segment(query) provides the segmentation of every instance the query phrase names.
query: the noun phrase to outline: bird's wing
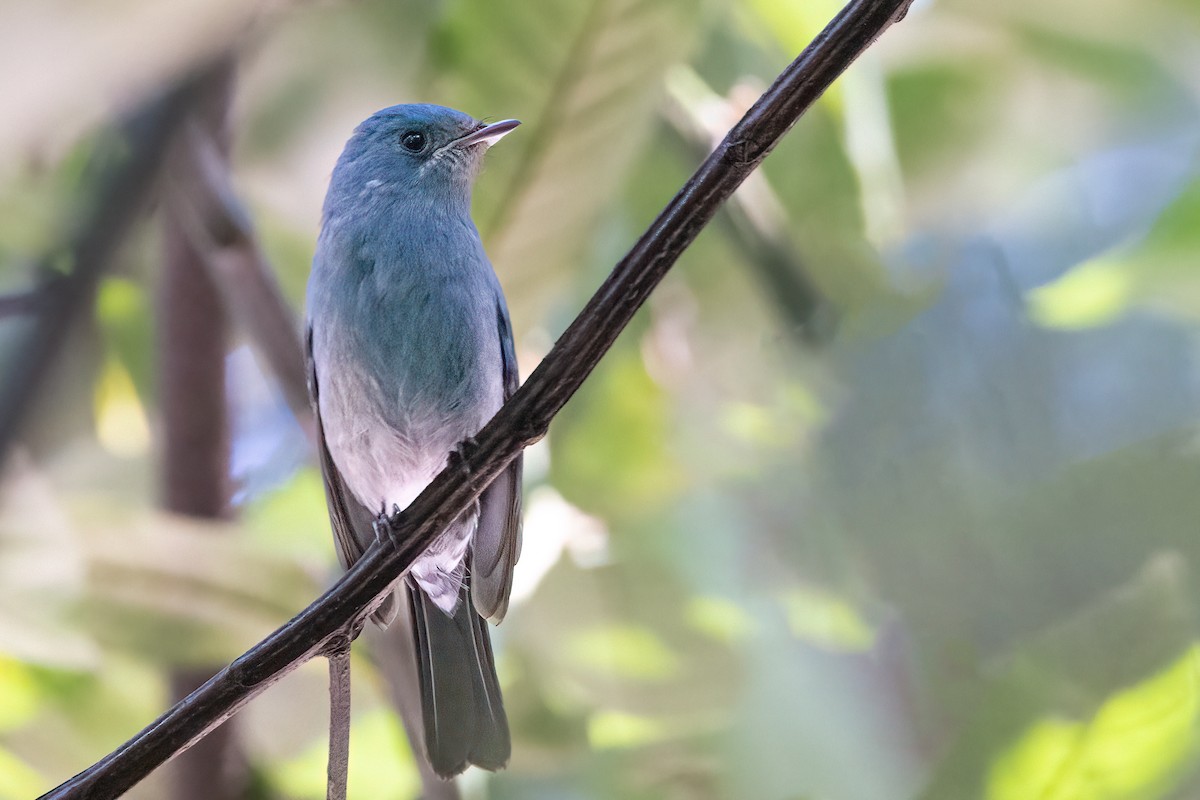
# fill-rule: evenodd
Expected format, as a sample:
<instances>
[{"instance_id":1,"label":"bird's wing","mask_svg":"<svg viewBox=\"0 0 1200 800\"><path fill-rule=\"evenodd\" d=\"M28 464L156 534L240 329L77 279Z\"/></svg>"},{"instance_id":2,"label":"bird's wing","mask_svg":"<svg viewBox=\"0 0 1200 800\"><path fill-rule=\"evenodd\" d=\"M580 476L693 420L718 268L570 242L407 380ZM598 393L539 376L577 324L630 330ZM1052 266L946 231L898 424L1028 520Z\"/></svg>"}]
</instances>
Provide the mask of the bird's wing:
<instances>
[{"instance_id":1,"label":"bird's wing","mask_svg":"<svg viewBox=\"0 0 1200 800\"><path fill-rule=\"evenodd\" d=\"M366 517L369 521L369 514L349 493L342 477L331 456L327 446L320 413L318 376L313 353L313 332L311 325L307 328L305 340L309 388L316 424L317 445L337 555L344 569L351 568L364 553L364 546L355 534L356 524L361 525Z\"/></svg>"},{"instance_id":2,"label":"bird's wing","mask_svg":"<svg viewBox=\"0 0 1200 800\"><path fill-rule=\"evenodd\" d=\"M313 353L313 334L311 324L307 329L305 339L308 381L316 425L317 445L336 551L343 568L347 570L361 558L373 535L373 518L370 512L350 494L327 446L320 413L318 376ZM385 628L396 618L399 600L393 593L372 612L372 619Z\"/></svg>"},{"instance_id":3,"label":"bird's wing","mask_svg":"<svg viewBox=\"0 0 1200 800\"><path fill-rule=\"evenodd\" d=\"M521 493L523 457L519 454L481 495L479 523L472 544L470 583L472 600L476 610L481 616L497 623L502 620L507 610L512 581L513 570L521 549ZM505 401L517 390L519 382L511 325L503 300L497 302L497 320L501 351Z\"/></svg>"}]
</instances>

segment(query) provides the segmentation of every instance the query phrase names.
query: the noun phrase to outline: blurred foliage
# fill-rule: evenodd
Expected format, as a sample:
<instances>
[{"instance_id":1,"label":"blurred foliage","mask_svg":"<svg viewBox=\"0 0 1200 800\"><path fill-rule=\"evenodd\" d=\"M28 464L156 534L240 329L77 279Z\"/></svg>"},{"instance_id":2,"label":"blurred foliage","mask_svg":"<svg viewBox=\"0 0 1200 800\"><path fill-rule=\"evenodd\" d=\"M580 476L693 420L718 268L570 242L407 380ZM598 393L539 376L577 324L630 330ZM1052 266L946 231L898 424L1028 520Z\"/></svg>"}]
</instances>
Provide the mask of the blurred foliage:
<instances>
[{"instance_id":1,"label":"blurred foliage","mask_svg":"<svg viewBox=\"0 0 1200 800\"><path fill-rule=\"evenodd\" d=\"M464 778L471 797L518 798L1142 799L1197 796L1199 529L1200 112L1200 7L1194 2L920 0L798 125L761 169L801 263L840 321L832 342L806 346L765 287L756 258L718 225L703 234L528 459L529 500L519 595L495 642L516 748L508 771ZM429 100L526 124L490 154L475 213L508 294L526 373L697 162L664 110L670 86L699 87L722 102L702 105L671 94L704 127L726 128L839 5L805 0L549 0L540 4L453 0L272 5L135 0L99 11L89 3L15 1L0 7L0 82L7 120L0 150L0 292L33 282L28 266L76 222L69 211L95 160L121 150L103 121L255 21L257 33L242 59L234 118L235 176L284 289L299 311L328 171L351 128L379 106ZM167 703L167 668L234 656L308 602L336 572L319 480L295 420L247 347L230 356L238 510L221 535L155 513L157 229L151 222L130 242L45 394L26 447L8 463L0 508L0 800L30 797L91 763L155 717ZM261 797L323 796L324 672L311 664L242 712L242 736ZM365 658L359 665L350 788L352 798L413 797L417 773L380 681ZM23 321L0 319L0 360ZM161 773L129 797L165 797Z\"/></svg>"}]
</instances>

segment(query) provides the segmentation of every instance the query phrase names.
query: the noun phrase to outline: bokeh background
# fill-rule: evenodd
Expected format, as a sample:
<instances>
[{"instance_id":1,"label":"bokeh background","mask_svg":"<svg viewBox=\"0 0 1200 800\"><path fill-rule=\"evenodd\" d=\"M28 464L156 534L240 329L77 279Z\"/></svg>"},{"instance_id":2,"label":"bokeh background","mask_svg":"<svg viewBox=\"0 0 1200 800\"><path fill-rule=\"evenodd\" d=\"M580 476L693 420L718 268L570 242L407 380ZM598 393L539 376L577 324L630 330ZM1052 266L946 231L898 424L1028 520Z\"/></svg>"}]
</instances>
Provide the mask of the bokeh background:
<instances>
[{"instance_id":1,"label":"bokeh background","mask_svg":"<svg viewBox=\"0 0 1200 800\"><path fill-rule=\"evenodd\" d=\"M516 746L507 772L466 775L459 787L470 798L1105 799L1200 797L1199 749L1200 369L1200 4L1193 0L921 1L799 123L721 219L704 232L527 459L525 548L510 616L493 634ZM233 42L238 46L229 120L232 183L297 320L329 171L352 127L380 106L426 100L525 124L489 155L474 212L509 298L525 375L712 143L840 6L829 0L439 0L252 4L237 0L7 0L0 8L0 295L29 287L34 263L54 263L98 168L122 156L114 120ZM163 204L154 204L131 234L45 386L0 484L0 799L37 796L117 746L170 705L178 674L224 664L304 606L337 574L318 472L302 428L246 331L232 322L223 391L231 412L230 507L219 522L164 514L161 460ZM257 700L235 720L232 768L212 775L238 798L324 797L325 672L312 663ZM357 651L350 797L414 798L422 783L374 660ZM14 356L27 319L0 318L0 375ZM128 795L133 798L179 797L168 766Z\"/></svg>"}]
</instances>

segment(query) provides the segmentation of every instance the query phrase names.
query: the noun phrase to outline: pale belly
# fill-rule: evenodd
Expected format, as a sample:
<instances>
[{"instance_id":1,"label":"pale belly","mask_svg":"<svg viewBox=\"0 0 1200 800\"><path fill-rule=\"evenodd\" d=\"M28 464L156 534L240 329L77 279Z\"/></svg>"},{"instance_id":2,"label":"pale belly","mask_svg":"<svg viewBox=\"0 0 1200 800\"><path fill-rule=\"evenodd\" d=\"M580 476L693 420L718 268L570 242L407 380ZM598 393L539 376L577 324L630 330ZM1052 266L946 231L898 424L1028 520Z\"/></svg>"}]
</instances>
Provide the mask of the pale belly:
<instances>
[{"instance_id":1,"label":"pale belly","mask_svg":"<svg viewBox=\"0 0 1200 800\"><path fill-rule=\"evenodd\" d=\"M320 409L327 447L350 492L371 514L392 513L395 508L404 510L446 465L450 453L462 440L474 435L500 406L502 397L497 374L495 396L476 397L474 403L461 403L452 413L442 408L403 403L400 397L386 413L375 400L382 396L377 383L353 369L339 370L321 382ZM451 613L457 600L463 574L466 553L477 524L478 508L472 508L440 535L412 567L409 574L438 606ZM357 531L363 546L369 546L373 531Z\"/></svg>"}]
</instances>

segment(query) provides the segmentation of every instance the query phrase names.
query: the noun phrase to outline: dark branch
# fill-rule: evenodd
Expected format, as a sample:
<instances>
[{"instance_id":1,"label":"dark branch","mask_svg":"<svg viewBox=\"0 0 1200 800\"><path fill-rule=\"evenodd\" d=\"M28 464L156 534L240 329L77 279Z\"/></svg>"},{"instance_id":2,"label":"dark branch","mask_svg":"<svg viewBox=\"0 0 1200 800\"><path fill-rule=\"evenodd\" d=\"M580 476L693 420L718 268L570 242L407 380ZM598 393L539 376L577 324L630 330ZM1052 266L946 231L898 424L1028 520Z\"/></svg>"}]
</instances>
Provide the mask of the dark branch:
<instances>
[{"instance_id":1,"label":"dark branch","mask_svg":"<svg viewBox=\"0 0 1200 800\"><path fill-rule=\"evenodd\" d=\"M218 287L205 266L203 254L189 236L183 210L194 187L170 182L161 191L162 259L155 314L159 381L161 505L168 512L203 519L219 520L231 514L229 475L231 440L225 369L229 323ZM174 764L172 800L236 800L246 795L250 777L240 738L231 723L213 732ZM208 131L210 136L221 141L220 158L226 158L230 145L228 123L236 65L231 57L213 69L200 89L186 125ZM221 664L199 664L171 669L171 688L174 699L183 698L207 681Z\"/></svg>"},{"instance_id":2,"label":"dark branch","mask_svg":"<svg viewBox=\"0 0 1200 800\"><path fill-rule=\"evenodd\" d=\"M738 192L730 197L718 219L733 243L741 249L768 299L775 304L781 316L804 343L815 346L827 342L836 328L836 311L810 278L802 256L791 235L782 203L761 171L748 176ZM728 111L729 103L715 94L693 73L689 89L673 91L665 115L668 123L688 152L702 159L720 138L723 128L708 114L701 113L697 105L721 104L723 111Z\"/></svg>"},{"instance_id":3,"label":"dark branch","mask_svg":"<svg viewBox=\"0 0 1200 800\"><path fill-rule=\"evenodd\" d=\"M236 323L248 335L274 375L292 412L311 439L315 432L306 386L307 377L299 327L266 259L249 217L238 198L212 135L192 125L187 134L171 179L188 185L194 245L201 250L211 275L221 288L225 305Z\"/></svg>"},{"instance_id":4,"label":"dark branch","mask_svg":"<svg viewBox=\"0 0 1200 800\"><path fill-rule=\"evenodd\" d=\"M50 366L54 363L74 322L89 310L98 283L135 220L143 210L169 146L206 75L199 73L190 75L159 98L147 104L128 120L123 131L130 157L99 175L93 195L87 199L81 226L68 236L67 261L71 266L69 273L52 281L45 290L40 290L33 323L16 349L0 387L0 459L7 452L23 423ZM49 255L38 272L53 275L58 253Z\"/></svg>"},{"instance_id":5,"label":"dark branch","mask_svg":"<svg viewBox=\"0 0 1200 800\"><path fill-rule=\"evenodd\" d=\"M580 386L658 282L722 204L807 109L846 67L906 10L911 0L854 0L783 73L731 131L622 260L528 380L462 453L462 461L442 472L414 502L391 523L396 548L374 545L355 567L319 599L113 753L89 769L43 796L43 800L109 799L117 797L285 674L316 654L378 597L391 589L397 577L524 447L544 435L552 418Z\"/></svg>"}]
</instances>

